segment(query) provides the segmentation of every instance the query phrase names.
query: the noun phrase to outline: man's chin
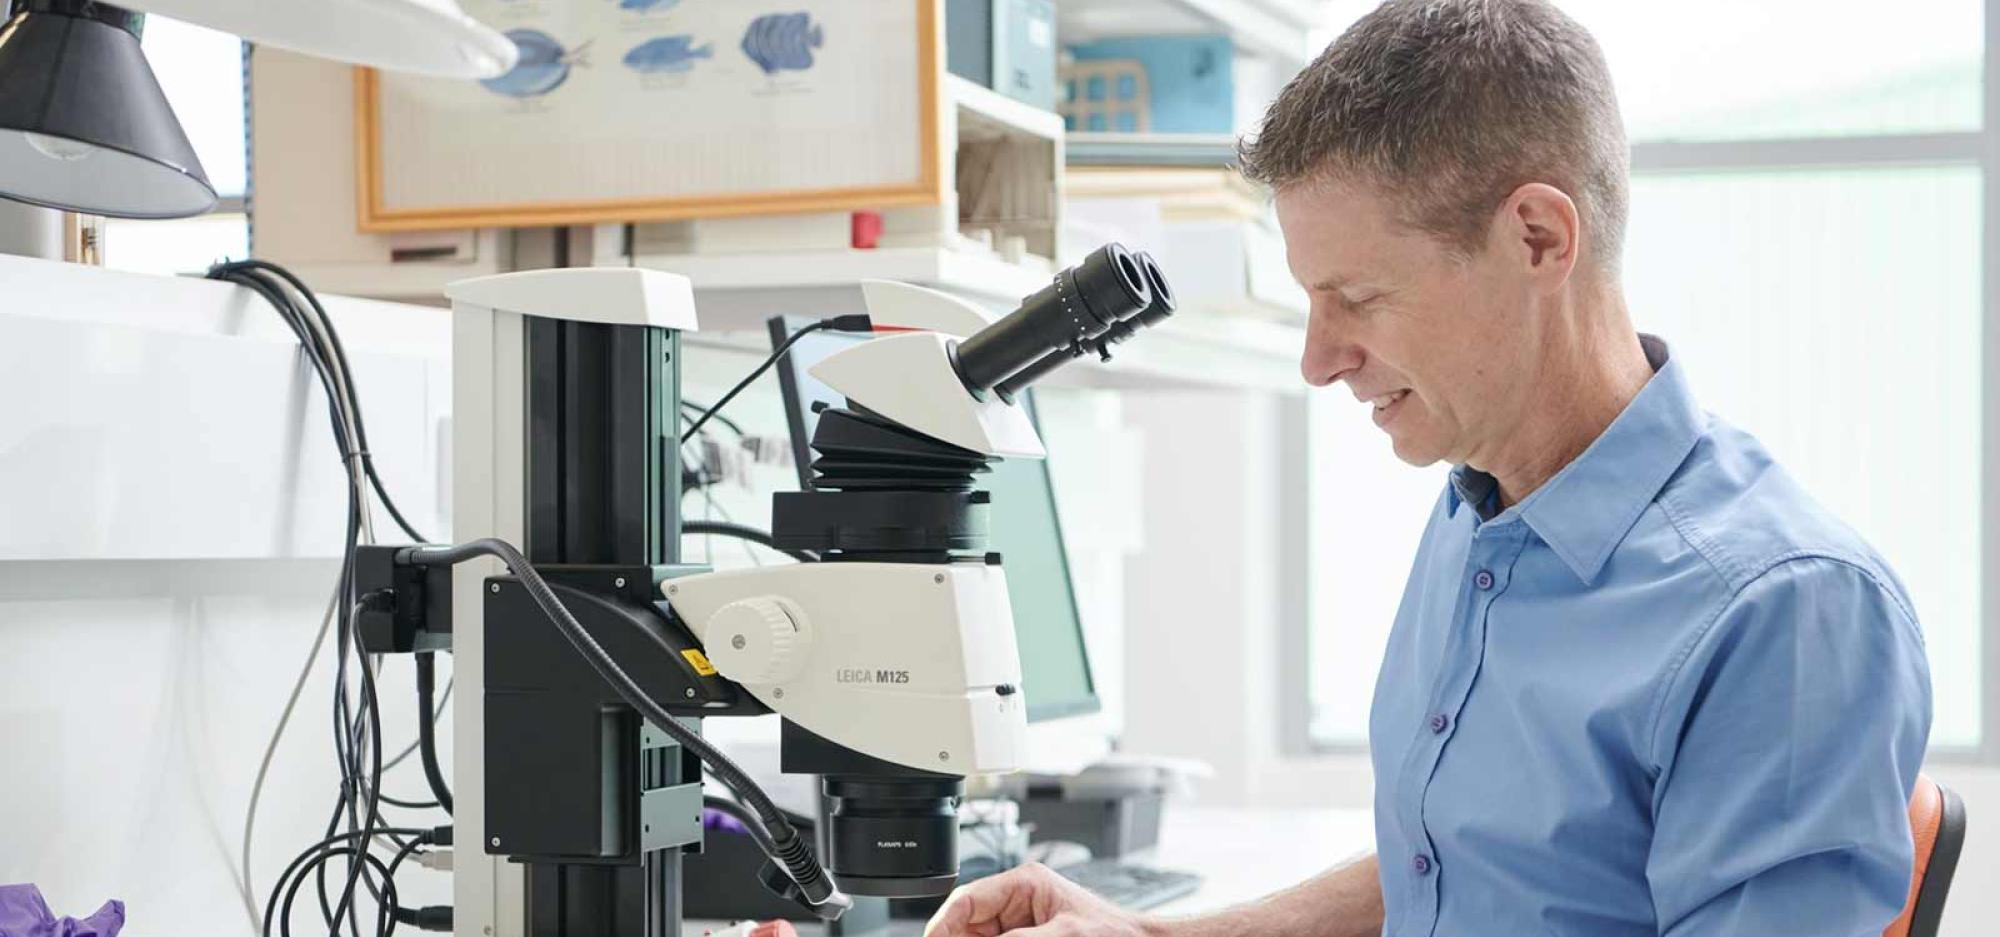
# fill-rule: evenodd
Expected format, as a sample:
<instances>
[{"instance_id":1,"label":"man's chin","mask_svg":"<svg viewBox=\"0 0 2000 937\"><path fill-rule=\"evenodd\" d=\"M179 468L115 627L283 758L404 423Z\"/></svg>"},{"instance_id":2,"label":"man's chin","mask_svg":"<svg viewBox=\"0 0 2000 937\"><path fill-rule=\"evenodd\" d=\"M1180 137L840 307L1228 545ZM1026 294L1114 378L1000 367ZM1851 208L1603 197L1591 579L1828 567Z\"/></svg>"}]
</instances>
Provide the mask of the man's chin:
<instances>
[{"instance_id":1,"label":"man's chin","mask_svg":"<svg viewBox=\"0 0 2000 937\"><path fill-rule=\"evenodd\" d=\"M1390 439L1392 450L1398 459L1414 467L1423 468L1437 463L1444 457L1441 448L1417 439L1391 432Z\"/></svg>"}]
</instances>

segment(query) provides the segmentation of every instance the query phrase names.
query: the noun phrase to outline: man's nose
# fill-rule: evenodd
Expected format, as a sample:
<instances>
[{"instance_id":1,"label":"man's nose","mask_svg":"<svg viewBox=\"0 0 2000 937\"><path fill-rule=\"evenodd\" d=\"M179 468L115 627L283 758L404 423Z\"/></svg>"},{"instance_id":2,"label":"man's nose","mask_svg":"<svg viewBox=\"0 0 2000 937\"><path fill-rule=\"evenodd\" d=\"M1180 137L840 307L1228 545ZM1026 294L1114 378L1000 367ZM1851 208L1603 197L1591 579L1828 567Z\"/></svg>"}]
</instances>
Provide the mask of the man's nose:
<instances>
[{"instance_id":1,"label":"man's nose","mask_svg":"<svg viewBox=\"0 0 2000 937\"><path fill-rule=\"evenodd\" d=\"M1300 365L1302 376L1306 383L1315 387L1327 386L1342 379L1361 366L1365 358L1359 346L1333 326L1328 320L1332 316L1317 311L1309 317L1306 337Z\"/></svg>"}]
</instances>

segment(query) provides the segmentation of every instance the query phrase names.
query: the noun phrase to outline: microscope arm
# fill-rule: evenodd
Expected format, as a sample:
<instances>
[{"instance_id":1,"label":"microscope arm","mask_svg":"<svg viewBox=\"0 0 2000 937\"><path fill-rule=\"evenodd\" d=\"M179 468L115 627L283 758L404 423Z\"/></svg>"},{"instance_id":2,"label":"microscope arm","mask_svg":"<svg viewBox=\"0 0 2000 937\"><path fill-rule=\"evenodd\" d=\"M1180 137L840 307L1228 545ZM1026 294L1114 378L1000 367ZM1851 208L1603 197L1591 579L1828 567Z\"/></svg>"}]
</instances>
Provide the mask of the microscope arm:
<instances>
[{"instance_id":1,"label":"microscope arm","mask_svg":"<svg viewBox=\"0 0 2000 937\"><path fill-rule=\"evenodd\" d=\"M676 578L663 583L669 603L700 639L716 669L764 705L812 733L866 755L922 771L958 775L1008 772L1020 764L1025 717L1014 631L1004 575L999 565L842 562L783 565Z\"/></svg>"}]
</instances>

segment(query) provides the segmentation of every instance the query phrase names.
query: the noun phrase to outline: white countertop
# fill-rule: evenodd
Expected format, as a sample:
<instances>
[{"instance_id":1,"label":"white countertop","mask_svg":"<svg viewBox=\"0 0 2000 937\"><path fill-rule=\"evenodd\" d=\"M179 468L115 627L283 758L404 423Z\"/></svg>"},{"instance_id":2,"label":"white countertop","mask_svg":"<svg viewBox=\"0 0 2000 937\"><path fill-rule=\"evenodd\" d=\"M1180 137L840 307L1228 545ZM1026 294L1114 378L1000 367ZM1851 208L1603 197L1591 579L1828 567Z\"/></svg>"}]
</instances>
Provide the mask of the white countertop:
<instances>
[{"instance_id":1,"label":"white countertop","mask_svg":"<svg viewBox=\"0 0 2000 937\"><path fill-rule=\"evenodd\" d=\"M1163 816L1160 844L1152 851L1127 858L1131 863L1194 872L1204 876L1203 886L1194 893L1148 912L1173 916L1200 914L1248 902L1297 883L1374 849L1373 818L1368 810L1237 808L1169 805ZM921 933L922 922L896 920L878 937L912 937ZM812 924L798 927L801 937L817 937L825 931ZM704 927L690 921L683 937L700 937Z\"/></svg>"},{"instance_id":2,"label":"white countertop","mask_svg":"<svg viewBox=\"0 0 2000 937\"><path fill-rule=\"evenodd\" d=\"M1160 846L1151 854L1132 857L1130 862L1199 873L1206 879L1199 891L1156 909L1152 913L1179 915L1211 911L1250 901L1292 885L1374 849L1373 813L1363 810L1169 807L1163 818Z\"/></svg>"}]
</instances>

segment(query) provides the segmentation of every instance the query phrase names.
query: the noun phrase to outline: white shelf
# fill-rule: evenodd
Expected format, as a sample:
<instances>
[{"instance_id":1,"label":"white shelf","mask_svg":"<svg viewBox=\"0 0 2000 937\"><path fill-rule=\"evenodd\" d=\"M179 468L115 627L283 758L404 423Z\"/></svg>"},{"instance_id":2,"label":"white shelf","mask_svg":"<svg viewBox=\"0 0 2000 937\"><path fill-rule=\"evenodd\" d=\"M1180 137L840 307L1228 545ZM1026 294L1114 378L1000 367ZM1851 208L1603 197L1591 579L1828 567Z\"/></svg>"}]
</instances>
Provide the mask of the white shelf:
<instances>
[{"instance_id":1,"label":"white shelf","mask_svg":"<svg viewBox=\"0 0 2000 937\"><path fill-rule=\"evenodd\" d=\"M1065 138L1065 125L1062 117L1057 113L1032 106L955 75L946 74L944 87L960 111L960 136L967 136L969 131L1012 136L1026 135L1059 142Z\"/></svg>"},{"instance_id":2,"label":"white shelf","mask_svg":"<svg viewBox=\"0 0 2000 937\"><path fill-rule=\"evenodd\" d=\"M1058 37L1064 45L1104 38L1141 35L1222 33L1230 36L1240 51L1298 68L1308 62L1307 33L1321 20L1318 4L1309 0L1065 0L1057 5Z\"/></svg>"},{"instance_id":3,"label":"white shelf","mask_svg":"<svg viewBox=\"0 0 2000 937\"><path fill-rule=\"evenodd\" d=\"M1066 162L1069 169L1105 168L1115 170L1168 167L1205 170L1228 169L1235 164L1237 137L1232 134L1187 134L1072 131L1066 136Z\"/></svg>"}]
</instances>

